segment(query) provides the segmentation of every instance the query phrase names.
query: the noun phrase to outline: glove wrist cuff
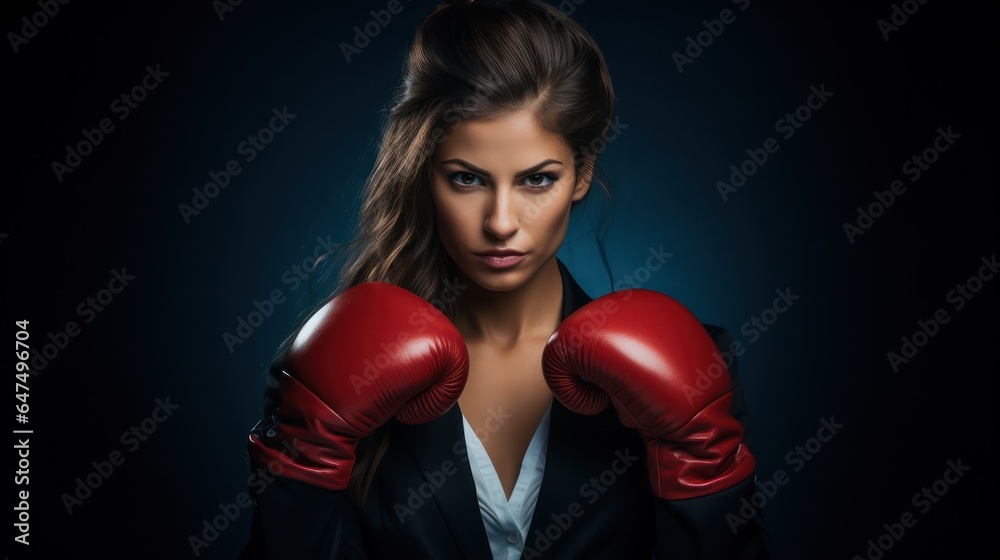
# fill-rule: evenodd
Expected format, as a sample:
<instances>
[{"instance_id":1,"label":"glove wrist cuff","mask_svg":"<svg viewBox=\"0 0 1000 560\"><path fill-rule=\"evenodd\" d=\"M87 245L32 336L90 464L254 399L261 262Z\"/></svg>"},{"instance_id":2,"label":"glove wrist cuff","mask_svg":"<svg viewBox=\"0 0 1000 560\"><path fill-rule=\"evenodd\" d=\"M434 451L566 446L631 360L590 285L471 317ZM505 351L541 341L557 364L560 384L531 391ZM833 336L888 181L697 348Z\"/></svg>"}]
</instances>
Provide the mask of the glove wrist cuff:
<instances>
[{"instance_id":1,"label":"glove wrist cuff","mask_svg":"<svg viewBox=\"0 0 1000 560\"><path fill-rule=\"evenodd\" d=\"M724 448L692 449L690 445L681 446L673 442L647 439L648 465L652 493L663 499L672 500L693 498L715 493L727 489L752 476L755 470L755 459L746 444L741 442L729 453Z\"/></svg>"}]
</instances>

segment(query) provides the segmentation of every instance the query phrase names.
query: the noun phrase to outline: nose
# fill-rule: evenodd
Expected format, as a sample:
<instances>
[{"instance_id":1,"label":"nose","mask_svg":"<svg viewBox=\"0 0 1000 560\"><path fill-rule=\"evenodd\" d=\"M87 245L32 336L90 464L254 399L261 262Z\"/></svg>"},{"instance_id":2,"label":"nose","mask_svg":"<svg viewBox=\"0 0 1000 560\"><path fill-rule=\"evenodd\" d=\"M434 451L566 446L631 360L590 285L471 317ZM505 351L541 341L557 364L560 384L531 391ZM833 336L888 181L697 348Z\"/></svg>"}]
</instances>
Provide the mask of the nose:
<instances>
[{"instance_id":1,"label":"nose","mask_svg":"<svg viewBox=\"0 0 1000 560\"><path fill-rule=\"evenodd\" d=\"M517 202L510 188L502 187L497 187L494 191L493 199L484 224L484 230L491 235L499 240L507 239L516 233L519 228L519 219L517 213Z\"/></svg>"}]
</instances>

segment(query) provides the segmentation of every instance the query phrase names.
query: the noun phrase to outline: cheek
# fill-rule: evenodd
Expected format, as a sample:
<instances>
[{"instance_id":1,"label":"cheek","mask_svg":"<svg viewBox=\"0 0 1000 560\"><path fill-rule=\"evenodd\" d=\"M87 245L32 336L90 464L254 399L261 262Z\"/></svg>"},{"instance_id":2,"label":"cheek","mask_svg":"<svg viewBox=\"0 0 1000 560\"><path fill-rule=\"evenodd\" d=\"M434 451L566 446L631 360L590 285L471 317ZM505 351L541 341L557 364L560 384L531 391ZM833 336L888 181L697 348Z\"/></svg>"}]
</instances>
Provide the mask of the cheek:
<instances>
[{"instance_id":1,"label":"cheek","mask_svg":"<svg viewBox=\"0 0 1000 560\"><path fill-rule=\"evenodd\" d=\"M453 197L436 193L434 199L435 219L438 235L446 246L454 245L455 239L468 235L470 218L472 214L460 201Z\"/></svg>"},{"instance_id":2,"label":"cheek","mask_svg":"<svg viewBox=\"0 0 1000 560\"><path fill-rule=\"evenodd\" d=\"M556 236L561 236L568 223L571 200L571 195L561 192L552 192L534 196L526 204L524 210L524 220L522 225L531 231L533 237L537 239L551 239Z\"/></svg>"}]
</instances>

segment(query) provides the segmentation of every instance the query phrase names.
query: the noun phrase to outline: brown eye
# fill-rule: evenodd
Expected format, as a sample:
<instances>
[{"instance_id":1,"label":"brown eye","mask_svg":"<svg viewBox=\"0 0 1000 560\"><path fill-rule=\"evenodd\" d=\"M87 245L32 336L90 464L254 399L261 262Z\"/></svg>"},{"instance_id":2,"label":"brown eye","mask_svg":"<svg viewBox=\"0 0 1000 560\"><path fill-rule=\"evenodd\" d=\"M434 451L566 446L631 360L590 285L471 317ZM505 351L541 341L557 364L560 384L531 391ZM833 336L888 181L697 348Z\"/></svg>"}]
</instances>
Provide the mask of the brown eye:
<instances>
[{"instance_id":1,"label":"brown eye","mask_svg":"<svg viewBox=\"0 0 1000 560\"><path fill-rule=\"evenodd\" d=\"M483 184L477 175L467 172L457 172L451 176L451 180L455 183L461 186L479 186Z\"/></svg>"},{"instance_id":2,"label":"brown eye","mask_svg":"<svg viewBox=\"0 0 1000 560\"><path fill-rule=\"evenodd\" d=\"M526 185L533 188L544 189L550 187L558 178L548 173L538 173L530 175L525 178Z\"/></svg>"}]
</instances>

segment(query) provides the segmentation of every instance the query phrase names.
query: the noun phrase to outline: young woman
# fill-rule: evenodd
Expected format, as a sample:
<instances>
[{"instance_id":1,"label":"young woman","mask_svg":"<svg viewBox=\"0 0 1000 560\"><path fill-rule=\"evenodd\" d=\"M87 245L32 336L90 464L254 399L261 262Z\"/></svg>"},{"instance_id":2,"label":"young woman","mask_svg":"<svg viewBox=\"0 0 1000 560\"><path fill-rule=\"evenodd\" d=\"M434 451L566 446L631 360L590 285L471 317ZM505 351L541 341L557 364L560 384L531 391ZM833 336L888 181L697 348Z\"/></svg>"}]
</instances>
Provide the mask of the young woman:
<instances>
[{"instance_id":1,"label":"young woman","mask_svg":"<svg viewBox=\"0 0 1000 560\"><path fill-rule=\"evenodd\" d=\"M596 154L587 147L606 136L614 119L614 96L604 59L588 33L559 11L536 0L477 0L441 4L419 27L365 193L355 250L342 274L343 289L310 317L271 366L263 419L249 435L256 515L243 558L621 558L760 559L771 557L759 520L739 511L753 493L754 461L745 437L746 414L736 385L735 362L721 363L731 340L725 329L701 324L673 298L647 290L620 290L592 301L555 256L564 240L572 211L585 201L596 176Z\"/></svg>"}]
</instances>

